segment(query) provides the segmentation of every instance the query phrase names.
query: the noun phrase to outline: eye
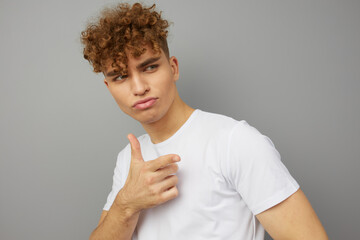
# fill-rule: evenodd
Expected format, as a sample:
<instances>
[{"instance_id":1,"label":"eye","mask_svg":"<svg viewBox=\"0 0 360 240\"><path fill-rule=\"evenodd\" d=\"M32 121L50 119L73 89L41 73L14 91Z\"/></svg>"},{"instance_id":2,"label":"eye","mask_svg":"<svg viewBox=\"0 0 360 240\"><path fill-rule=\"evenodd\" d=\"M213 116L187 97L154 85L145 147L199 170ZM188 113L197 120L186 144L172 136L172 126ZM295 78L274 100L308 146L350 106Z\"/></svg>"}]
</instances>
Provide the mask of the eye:
<instances>
[{"instance_id":1,"label":"eye","mask_svg":"<svg viewBox=\"0 0 360 240\"><path fill-rule=\"evenodd\" d=\"M145 71L151 71L155 70L158 66L158 64L153 64L155 65L150 65L145 68Z\"/></svg>"},{"instance_id":2,"label":"eye","mask_svg":"<svg viewBox=\"0 0 360 240\"><path fill-rule=\"evenodd\" d=\"M129 76L127 75L120 75L116 77L112 80L115 81L119 81L124 80Z\"/></svg>"}]
</instances>

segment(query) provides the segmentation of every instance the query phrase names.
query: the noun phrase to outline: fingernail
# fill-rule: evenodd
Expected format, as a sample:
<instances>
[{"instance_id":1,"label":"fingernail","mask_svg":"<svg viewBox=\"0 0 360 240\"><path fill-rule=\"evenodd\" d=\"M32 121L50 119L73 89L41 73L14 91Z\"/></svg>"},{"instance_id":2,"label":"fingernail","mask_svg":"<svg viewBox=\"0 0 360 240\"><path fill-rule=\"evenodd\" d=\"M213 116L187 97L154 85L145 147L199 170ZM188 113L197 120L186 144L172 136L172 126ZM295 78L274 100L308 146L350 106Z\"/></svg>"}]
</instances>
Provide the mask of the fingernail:
<instances>
[{"instance_id":1,"label":"fingernail","mask_svg":"<svg viewBox=\"0 0 360 240\"><path fill-rule=\"evenodd\" d=\"M180 157L178 156L174 156L172 159L177 162L180 161Z\"/></svg>"}]
</instances>

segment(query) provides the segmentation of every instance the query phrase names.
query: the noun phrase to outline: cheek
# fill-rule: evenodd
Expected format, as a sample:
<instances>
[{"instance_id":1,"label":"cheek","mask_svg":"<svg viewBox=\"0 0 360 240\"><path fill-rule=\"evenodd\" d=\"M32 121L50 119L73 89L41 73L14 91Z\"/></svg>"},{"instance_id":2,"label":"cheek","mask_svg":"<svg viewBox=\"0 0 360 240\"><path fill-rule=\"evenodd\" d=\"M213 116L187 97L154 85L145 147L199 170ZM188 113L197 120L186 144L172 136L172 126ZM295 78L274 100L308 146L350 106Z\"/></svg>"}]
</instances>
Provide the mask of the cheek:
<instances>
[{"instance_id":1,"label":"cheek","mask_svg":"<svg viewBox=\"0 0 360 240\"><path fill-rule=\"evenodd\" d=\"M163 82L159 83L158 90L157 90L159 94L161 94L163 98L167 99L167 101L173 98L175 91L175 86L172 82L168 81L161 81Z\"/></svg>"},{"instance_id":2,"label":"cheek","mask_svg":"<svg viewBox=\"0 0 360 240\"><path fill-rule=\"evenodd\" d=\"M109 89L111 94L115 100L118 104L120 107L120 105L124 105L125 103L126 98L124 94L125 94L122 90L122 89L114 87L113 87Z\"/></svg>"},{"instance_id":3,"label":"cheek","mask_svg":"<svg viewBox=\"0 0 360 240\"><path fill-rule=\"evenodd\" d=\"M163 79L161 80L163 81L159 82L160 87L166 94L171 95L173 94L173 90L175 89L175 85L174 76L170 73L172 72L167 72L159 79Z\"/></svg>"}]
</instances>

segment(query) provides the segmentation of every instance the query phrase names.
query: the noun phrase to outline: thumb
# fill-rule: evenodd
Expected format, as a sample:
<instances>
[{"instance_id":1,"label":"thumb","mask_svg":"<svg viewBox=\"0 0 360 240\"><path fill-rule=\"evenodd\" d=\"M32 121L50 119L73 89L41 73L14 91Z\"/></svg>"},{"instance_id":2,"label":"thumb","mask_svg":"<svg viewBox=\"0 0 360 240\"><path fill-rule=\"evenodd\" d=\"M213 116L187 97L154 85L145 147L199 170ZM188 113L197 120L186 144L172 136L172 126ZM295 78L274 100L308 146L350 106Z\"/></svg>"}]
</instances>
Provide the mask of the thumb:
<instances>
[{"instance_id":1,"label":"thumb","mask_svg":"<svg viewBox=\"0 0 360 240\"><path fill-rule=\"evenodd\" d=\"M140 144L138 140L134 135L130 133L130 134L127 135L127 137L130 143L131 147L131 158L143 161L143 157L142 156Z\"/></svg>"}]
</instances>

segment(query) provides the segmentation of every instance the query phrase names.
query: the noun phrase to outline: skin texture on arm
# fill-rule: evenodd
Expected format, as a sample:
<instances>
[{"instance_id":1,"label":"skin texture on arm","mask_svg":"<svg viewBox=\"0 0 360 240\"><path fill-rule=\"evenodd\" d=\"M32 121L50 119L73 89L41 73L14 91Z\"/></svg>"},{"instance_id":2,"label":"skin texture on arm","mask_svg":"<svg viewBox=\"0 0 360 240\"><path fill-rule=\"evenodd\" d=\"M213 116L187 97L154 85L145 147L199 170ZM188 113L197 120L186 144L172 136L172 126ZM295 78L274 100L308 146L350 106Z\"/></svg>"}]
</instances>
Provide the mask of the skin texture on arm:
<instances>
[{"instance_id":1,"label":"skin texture on arm","mask_svg":"<svg viewBox=\"0 0 360 240\"><path fill-rule=\"evenodd\" d=\"M98 225L99 226L103 221L107 215L108 213L108 211L103 210L101 215L100 218Z\"/></svg>"},{"instance_id":2,"label":"skin texture on arm","mask_svg":"<svg viewBox=\"0 0 360 240\"><path fill-rule=\"evenodd\" d=\"M267 210L255 216L274 240L301 240L328 240L328 237L320 221L307 198L301 189L300 189L282 202Z\"/></svg>"},{"instance_id":3,"label":"skin texture on arm","mask_svg":"<svg viewBox=\"0 0 360 240\"><path fill-rule=\"evenodd\" d=\"M130 240L137 224L140 212L135 213L133 214L129 212L126 213L126 210L118 207L117 205L113 204L109 211L103 211L100 218L99 223L96 229L92 233L89 239L93 240L98 239L113 239L126 240Z\"/></svg>"}]
</instances>

